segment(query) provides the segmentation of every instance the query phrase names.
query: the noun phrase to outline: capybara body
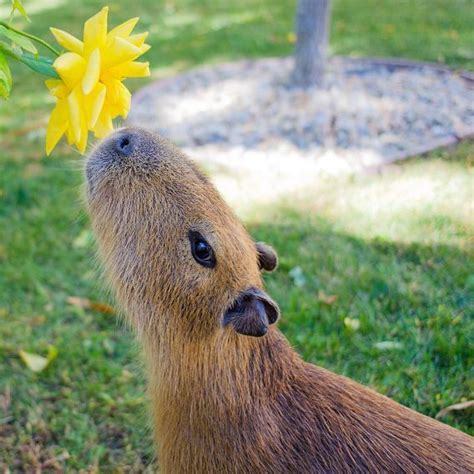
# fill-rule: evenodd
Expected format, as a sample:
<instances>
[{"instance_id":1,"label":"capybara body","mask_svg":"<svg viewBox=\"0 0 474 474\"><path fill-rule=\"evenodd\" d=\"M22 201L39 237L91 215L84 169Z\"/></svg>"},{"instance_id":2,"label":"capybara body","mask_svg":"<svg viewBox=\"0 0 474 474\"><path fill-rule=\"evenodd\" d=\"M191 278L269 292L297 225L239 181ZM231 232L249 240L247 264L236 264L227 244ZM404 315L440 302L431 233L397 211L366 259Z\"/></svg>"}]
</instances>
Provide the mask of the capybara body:
<instances>
[{"instance_id":1,"label":"capybara body","mask_svg":"<svg viewBox=\"0 0 474 474\"><path fill-rule=\"evenodd\" d=\"M175 474L188 473L351 473L359 472L428 473L474 472L474 442L468 435L409 409L359 384L301 360L274 324L279 314L277 306L263 290L261 271L276 267L276 256L271 248L254 242L209 181L184 154L163 138L141 129L122 129L103 141L92 153L86 168L88 205L106 275L127 318L142 342L146 357L160 472Z\"/></svg>"}]
</instances>

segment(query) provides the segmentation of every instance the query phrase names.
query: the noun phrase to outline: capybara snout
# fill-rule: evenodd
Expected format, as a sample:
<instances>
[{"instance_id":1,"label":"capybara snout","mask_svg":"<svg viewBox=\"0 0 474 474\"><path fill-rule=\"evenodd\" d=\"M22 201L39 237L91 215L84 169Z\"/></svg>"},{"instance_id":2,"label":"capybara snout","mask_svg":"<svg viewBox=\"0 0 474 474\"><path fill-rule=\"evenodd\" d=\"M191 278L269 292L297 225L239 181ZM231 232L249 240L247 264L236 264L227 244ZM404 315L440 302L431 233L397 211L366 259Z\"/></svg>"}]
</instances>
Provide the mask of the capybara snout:
<instances>
[{"instance_id":1,"label":"capybara snout","mask_svg":"<svg viewBox=\"0 0 474 474\"><path fill-rule=\"evenodd\" d=\"M146 132L125 128L120 130L119 130L106 139L100 146L104 149L101 158L103 158L106 154L111 160L122 161L133 154L135 150L139 150L143 147L143 142L147 140Z\"/></svg>"},{"instance_id":2,"label":"capybara snout","mask_svg":"<svg viewBox=\"0 0 474 474\"><path fill-rule=\"evenodd\" d=\"M277 265L276 253L269 247L253 241L208 179L184 154L168 141L146 130L131 128L124 128L114 133L100 143L92 153L86 167L88 204L102 259L111 282L116 287L119 300L133 317L133 323L140 329L159 326L160 321L150 321L146 308L130 308L131 302L142 301L162 308L161 314L176 314L184 331L204 334L235 329L236 333L249 336L261 336L266 334L268 325L275 322L278 308L262 290L261 269L272 271ZM239 311L232 311L232 324L228 324L230 309L235 308L238 301ZM183 308L194 308L193 314L184 316Z\"/></svg>"},{"instance_id":3,"label":"capybara snout","mask_svg":"<svg viewBox=\"0 0 474 474\"><path fill-rule=\"evenodd\" d=\"M123 128L118 130L102 141L97 146L91 154L86 166L86 173L88 188L89 192L93 192L97 181L101 179L109 179L113 178L115 173L115 179L120 181L119 173L124 174L129 173L137 178L141 175L144 176L158 167L160 157L166 150L161 150L152 134L148 131L134 128Z\"/></svg>"}]
</instances>

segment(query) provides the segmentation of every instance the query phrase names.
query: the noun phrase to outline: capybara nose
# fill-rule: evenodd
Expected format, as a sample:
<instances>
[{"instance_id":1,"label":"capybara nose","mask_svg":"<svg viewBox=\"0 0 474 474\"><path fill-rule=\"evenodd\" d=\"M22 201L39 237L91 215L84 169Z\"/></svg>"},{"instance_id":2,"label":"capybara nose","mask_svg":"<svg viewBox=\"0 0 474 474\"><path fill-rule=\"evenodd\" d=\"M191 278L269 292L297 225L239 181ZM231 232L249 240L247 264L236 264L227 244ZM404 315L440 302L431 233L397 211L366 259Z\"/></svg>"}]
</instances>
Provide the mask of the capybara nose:
<instances>
[{"instance_id":1,"label":"capybara nose","mask_svg":"<svg viewBox=\"0 0 474 474\"><path fill-rule=\"evenodd\" d=\"M134 149L134 143L137 137L129 131L123 130L116 135L113 139L112 146L119 156L128 157L133 153Z\"/></svg>"}]
</instances>

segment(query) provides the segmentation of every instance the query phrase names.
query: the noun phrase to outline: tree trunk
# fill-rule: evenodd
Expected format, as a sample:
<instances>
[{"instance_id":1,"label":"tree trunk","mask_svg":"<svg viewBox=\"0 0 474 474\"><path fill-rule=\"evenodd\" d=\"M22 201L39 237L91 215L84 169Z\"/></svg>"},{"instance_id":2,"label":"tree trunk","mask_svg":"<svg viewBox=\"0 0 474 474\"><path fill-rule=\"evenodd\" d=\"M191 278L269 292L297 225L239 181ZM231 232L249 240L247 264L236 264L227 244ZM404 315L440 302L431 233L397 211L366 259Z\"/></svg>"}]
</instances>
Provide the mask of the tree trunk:
<instances>
[{"instance_id":1,"label":"tree trunk","mask_svg":"<svg viewBox=\"0 0 474 474\"><path fill-rule=\"evenodd\" d=\"M299 0L297 9L296 22L297 41L295 55L295 67L293 77L295 85L302 87L317 86L321 86L323 82L329 32L330 0Z\"/></svg>"}]
</instances>

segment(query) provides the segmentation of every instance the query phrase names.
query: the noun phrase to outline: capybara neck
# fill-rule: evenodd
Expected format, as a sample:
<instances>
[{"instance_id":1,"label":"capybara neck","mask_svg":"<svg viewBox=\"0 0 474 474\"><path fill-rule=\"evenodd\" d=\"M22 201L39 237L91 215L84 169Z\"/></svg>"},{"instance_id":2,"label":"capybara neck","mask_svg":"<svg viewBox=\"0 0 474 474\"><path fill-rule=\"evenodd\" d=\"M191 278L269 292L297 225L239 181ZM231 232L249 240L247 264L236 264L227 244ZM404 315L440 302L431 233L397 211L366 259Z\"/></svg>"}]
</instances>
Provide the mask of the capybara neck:
<instances>
[{"instance_id":1,"label":"capybara neck","mask_svg":"<svg viewBox=\"0 0 474 474\"><path fill-rule=\"evenodd\" d=\"M159 338L159 342L147 340L146 347L150 378L149 391L153 409L155 438L159 447L160 466L166 472L190 472L187 459L194 459L199 468L196 472L243 472L241 462L239 470L225 466L224 458L231 459L249 449L248 444L252 438L252 451L263 460L261 453L265 443L264 439L259 439L260 424L274 424L262 413L270 414L275 407L274 402L291 387L293 378L303 369L303 363L278 331L271 329L264 338L246 338L230 333L218 334L196 341L179 338ZM219 439L230 439L226 446L219 447ZM209 452L221 451L209 458ZM266 425L265 432L272 427ZM248 427L242 432L242 426ZM241 439L248 436L249 440Z\"/></svg>"},{"instance_id":2,"label":"capybara neck","mask_svg":"<svg viewBox=\"0 0 474 474\"><path fill-rule=\"evenodd\" d=\"M237 396L244 403L249 396L252 400L271 395L290 379L292 374L288 370L289 363L296 371L302 362L279 331L272 329L264 338L243 338L231 333L215 333L203 338L194 340L180 337L171 337L167 334L154 337L145 336L143 340L147 359L153 379L168 383L162 383L158 390L181 395L189 391L191 386L199 391L206 390L207 396L201 400L205 401L214 395L221 404L223 399ZM214 394L208 389L218 389Z\"/></svg>"}]
</instances>

